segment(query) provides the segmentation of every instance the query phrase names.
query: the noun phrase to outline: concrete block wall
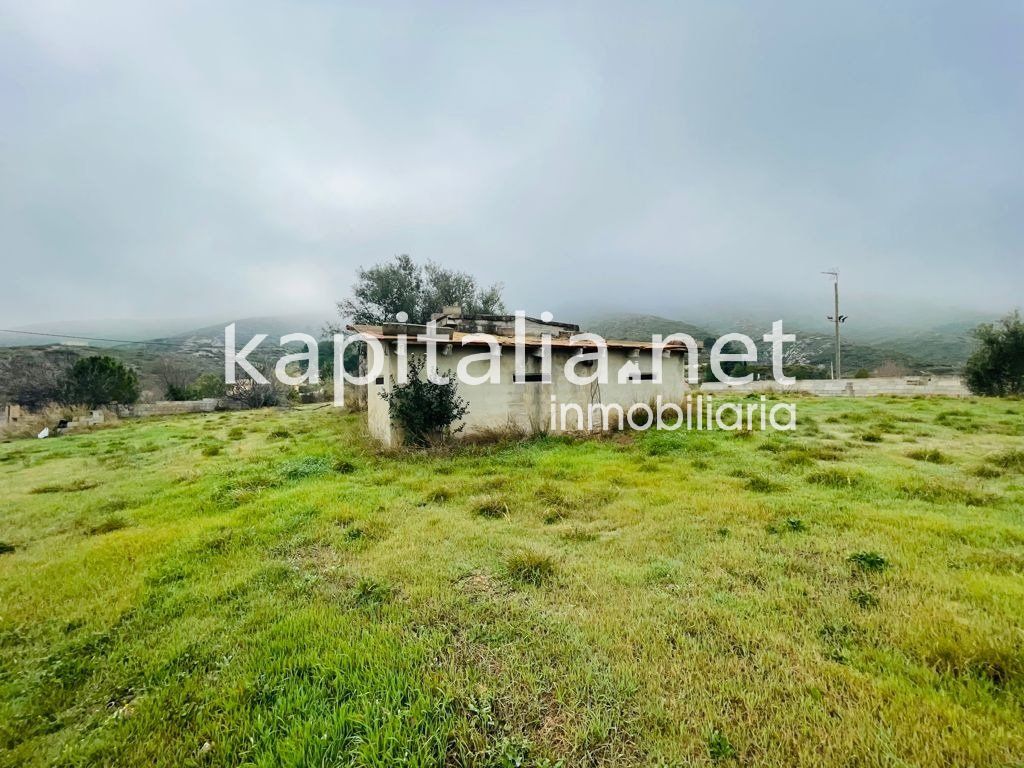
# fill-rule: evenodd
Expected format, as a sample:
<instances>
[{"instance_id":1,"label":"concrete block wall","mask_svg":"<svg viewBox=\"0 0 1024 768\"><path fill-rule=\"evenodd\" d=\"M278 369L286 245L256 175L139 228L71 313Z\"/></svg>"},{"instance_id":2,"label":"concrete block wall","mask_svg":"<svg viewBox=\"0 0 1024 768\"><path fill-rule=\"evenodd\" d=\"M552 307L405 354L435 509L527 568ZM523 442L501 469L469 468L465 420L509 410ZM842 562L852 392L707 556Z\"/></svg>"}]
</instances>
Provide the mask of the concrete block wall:
<instances>
[{"instance_id":1,"label":"concrete block wall","mask_svg":"<svg viewBox=\"0 0 1024 768\"><path fill-rule=\"evenodd\" d=\"M566 379L562 371L572 352L564 350L552 351L552 383L531 382L515 383L514 351L504 347L500 362L500 384L459 385L459 394L468 402L469 410L464 421L464 434L513 426L530 433L550 429L552 395L559 407L563 404L579 404L585 416L591 403L607 405L616 404L625 410L637 403L648 403L659 395L666 401L681 402L689 390L686 380L686 357L675 353L662 359L663 382L659 384L649 381L618 381L618 372L627 365L639 372L651 372L650 353L642 353L636 361L625 350L613 349L608 352L609 383L597 385L574 385ZM367 387L367 408L369 432L387 446L397 444L400 436L388 413L388 404L380 395L390 390L398 361L392 349L387 348L383 361L383 373ZM438 370L456 372L460 360L469 355L481 353L481 348L454 348L450 353L438 356ZM540 359L531 354L527 356L527 372L540 372ZM472 375L481 375L484 370L483 363L473 363ZM575 431L577 421L570 416L566 421L567 430ZM421 354L421 350L410 348L410 354ZM560 410L556 410L556 423L560 424ZM588 375L581 367L580 376Z\"/></svg>"}]
</instances>

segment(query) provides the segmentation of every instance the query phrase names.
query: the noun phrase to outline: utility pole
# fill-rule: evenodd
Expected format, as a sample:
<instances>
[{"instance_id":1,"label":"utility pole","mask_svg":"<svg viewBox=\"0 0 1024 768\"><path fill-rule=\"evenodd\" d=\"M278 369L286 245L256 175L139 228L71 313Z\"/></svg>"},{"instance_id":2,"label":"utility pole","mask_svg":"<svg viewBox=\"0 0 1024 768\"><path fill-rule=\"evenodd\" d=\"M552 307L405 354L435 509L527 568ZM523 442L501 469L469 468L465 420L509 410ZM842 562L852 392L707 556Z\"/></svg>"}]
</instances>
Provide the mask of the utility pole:
<instances>
[{"instance_id":1,"label":"utility pole","mask_svg":"<svg viewBox=\"0 0 1024 768\"><path fill-rule=\"evenodd\" d=\"M834 325L835 341L835 361L833 373L833 379L842 379L841 366L840 324L846 321L847 317L839 314L839 291L838 287L839 277L838 269L821 273L832 276L834 283L834 314L831 316L827 316L827 320L833 321Z\"/></svg>"}]
</instances>

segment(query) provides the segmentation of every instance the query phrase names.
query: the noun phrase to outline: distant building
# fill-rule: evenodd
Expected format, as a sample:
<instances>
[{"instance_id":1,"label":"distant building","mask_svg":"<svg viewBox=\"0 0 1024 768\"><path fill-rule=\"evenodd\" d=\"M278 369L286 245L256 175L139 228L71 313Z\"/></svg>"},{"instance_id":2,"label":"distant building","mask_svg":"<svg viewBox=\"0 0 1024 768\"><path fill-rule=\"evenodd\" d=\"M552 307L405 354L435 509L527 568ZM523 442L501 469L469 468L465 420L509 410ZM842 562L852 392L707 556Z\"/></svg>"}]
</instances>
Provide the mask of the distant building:
<instances>
[{"instance_id":1,"label":"distant building","mask_svg":"<svg viewBox=\"0 0 1024 768\"><path fill-rule=\"evenodd\" d=\"M437 369L442 375L456 372L460 359L487 351L488 343L472 338L472 334L488 334L496 338L500 352L500 383L467 384L459 381L459 395L469 403L463 433L469 435L482 430L512 427L529 432L550 430L552 405L557 410L564 404L575 404L586 417L592 405L628 407L638 403L648 403L660 395L666 401L681 402L690 388L686 378L688 359L686 346L672 343L661 352L662 370L661 384L653 381L651 342L606 340L608 364L608 382L579 385L565 378L565 362L578 353L597 351L592 341L571 339L580 330L578 325L525 318L525 368L523 377L515 377L515 315L463 315L457 307L448 307L433 317L437 324ZM384 351L381 373L368 385L367 398L368 423L371 434L387 446L399 442L400 432L391 421L387 401L380 395L391 390L397 373L396 345L401 334L405 335L409 357L425 354L426 343L415 339L428 331L425 325L394 323L381 326L353 325L348 329L380 340ZM542 367L544 335L550 338L551 358L550 377L544 378ZM471 364L470 373L482 374L486 367L483 363ZM587 362L581 362L576 369L581 377L588 376ZM367 370L374 370L372 350L368 347ZM575 420L571 419L566 429L575 430Z\"/></svg>"}]
</instances>

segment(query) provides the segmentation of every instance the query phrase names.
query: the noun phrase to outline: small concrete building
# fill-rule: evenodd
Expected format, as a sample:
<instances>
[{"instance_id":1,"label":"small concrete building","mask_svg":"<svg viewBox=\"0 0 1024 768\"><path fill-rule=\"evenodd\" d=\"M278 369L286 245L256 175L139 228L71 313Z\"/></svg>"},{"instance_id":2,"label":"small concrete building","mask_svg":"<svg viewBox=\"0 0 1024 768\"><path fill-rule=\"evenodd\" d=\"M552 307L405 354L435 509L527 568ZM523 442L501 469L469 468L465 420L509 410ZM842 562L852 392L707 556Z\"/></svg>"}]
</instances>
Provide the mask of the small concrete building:
<instances>
[{"instance_id":1,"label":"small concrete building","mask_svg":"<svg viewBox=\"0 0 1024 768\"><path fill-rule=\"evenodd\" d=\"M654 381L653 345L649 342L607 340L607 381L577 384L566 379L565 363L576 354L597 352L598 347L593 341L571 338L581 331L577 325L520 317L524 351L524 375L516 376L516 317L512 315L462 315L458 308L447 308L435 316L438 372L458 380L459 395L469 404L461 435L483 431L510 428L530 433L586 430L592 405L621 407L624 411L636 404L653 402L659 395L664 402L681 403L690 389L686 375L690 361L686 345L674 341L660 352L662 374L660 383ZM397 323L380 326L352 325L348 329L380 341L384 353L377 376L367 386L368 431L387 446L401 443L401 432L390 418L388 403L381 395L392 388L398 375L398 341L404 333L407 358L426 355L426 342L416 339L427 332L427 326ZM489 334L499 345L499 382L468 384L455 377L462 359L489 353L489 344L476 334ZM464 365L469 374L482 377L488 370L488 363L478 357ZM574 369L580 377L590 377L596 369L595 360L579 361ZM550 349L550 376L543 375L544 344ZM375 370L372 346L367 345L366 371ZM570 411L564 423L560 415L564 405ZM695 342L693 365L701 342ZM584 419L575 419L576 405Z\"/></svg>"}]
</instances>

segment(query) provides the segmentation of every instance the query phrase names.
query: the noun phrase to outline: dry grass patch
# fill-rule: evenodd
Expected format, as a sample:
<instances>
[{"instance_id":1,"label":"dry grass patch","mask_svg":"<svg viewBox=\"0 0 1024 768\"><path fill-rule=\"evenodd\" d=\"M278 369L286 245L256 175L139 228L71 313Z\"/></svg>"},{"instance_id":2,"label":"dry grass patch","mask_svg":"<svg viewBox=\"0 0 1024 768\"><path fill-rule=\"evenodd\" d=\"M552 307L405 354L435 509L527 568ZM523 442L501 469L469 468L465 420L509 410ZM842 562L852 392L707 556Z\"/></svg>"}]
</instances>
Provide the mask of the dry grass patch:
<instances>
[{"instance_id":1,"label":"dry grass patch","mask_svg":"<svg viewBox=\"0 0 1024 768\"><path fill-rule=\"evenodd\" d=\"M495 494L483 497L473 502L473 512L476 516L492 519L500 519L508 517L510 513L510 508L507 500L502 496Z\"/></svg>"},{"instance_id":2,"label":"dry grass patch","mask_svg":"<svg viewBox=\"0 0 1024 768\"><path fill-rule=\"evenodd\" d=\"M534 551L525 551L516 554L509 558L506 564L506 571L510 579L518 583L536 586L540 586L552 580L556 572L555 560L549 555Z\"/></svg>"},{"instance_id":3,"label":"dry grass patch","mask_svg":"<svg viewBox=\"0 0 1024 768\"><path fill-rule=\"evenodd\" d=\"M953 461L948 456L937 449L934 448L930 449L916 449L907 453L906 456L914 460L936 464L948 464Z\"/></svg>"},{"instance_id":4,"label":"dry grass patch","mask_svg":"<svg viewBox=\"0 0 1024 768\"><path fill-rule=\"evenodd\" d=\"M68 493L73 493L85 491L96 488L101 484L97 481L84 479L79 479L66 483L57 483L39 486L31 489L29 492L33 494Z\"/></svg>"}]
</instances>

